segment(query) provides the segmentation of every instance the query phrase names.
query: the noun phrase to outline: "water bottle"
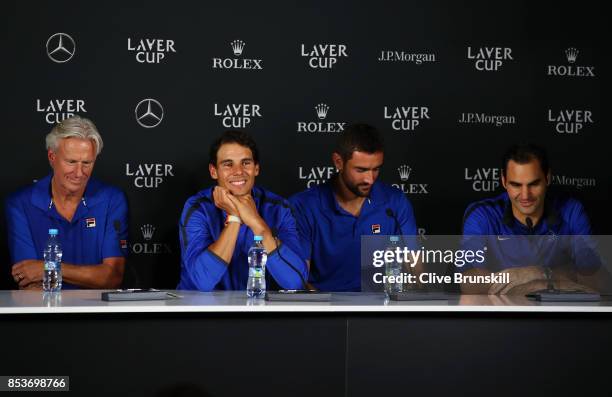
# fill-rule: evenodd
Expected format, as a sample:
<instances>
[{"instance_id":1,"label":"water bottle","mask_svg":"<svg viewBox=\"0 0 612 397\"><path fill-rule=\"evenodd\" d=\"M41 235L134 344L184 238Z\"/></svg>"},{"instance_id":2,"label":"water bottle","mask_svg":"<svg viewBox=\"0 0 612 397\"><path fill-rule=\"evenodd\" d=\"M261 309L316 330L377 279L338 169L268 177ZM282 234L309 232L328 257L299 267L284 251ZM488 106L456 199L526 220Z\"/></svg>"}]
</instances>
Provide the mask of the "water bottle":
<instances>
[{"instance_id":1,"label":"water bottle","mask_svg":"<svg viewBox=\"0 0 612 397\"><path fill-rule=\"evenodd\" d=\"M58 238L58 229L49 229L49 237L43 254L44 260L43 285L43 291L48 292L56 292L61 290L62 284L61 262L62 260L62 250Z\"/></svg>"},{"instance_id":2,"label":"water bottle","mask_svg":"<svg viewBox=\"0 0 612 397\"><path fill-rule=\"evenodd\" d=\"M394 259L389 262L385 261L385 276L386 276L384 285L386 294L391 295L397 293L402 292L403 288L403 284L401 279L402 273L402 269L401 264L395 260L396 248L399 247L399 236L390 236L390 244L387 246L386 251L392 251ZM390 281L389 277L394 277L390 279L394 281Z\"/></svg>"},{"instance_id":3,"label":"water bottle","mask_svg":"<svg viewBox=\"0 0 612 397\"><path fill-rule=\"evenodd\" d=\"M255 235L254 238L254 242L248 252L248 256L249 272L247 284L247 296L250 298L264 298L266 291L265 268L267 260L267 253L263 245L263 237Z\"/></svg>"}]
</instances>

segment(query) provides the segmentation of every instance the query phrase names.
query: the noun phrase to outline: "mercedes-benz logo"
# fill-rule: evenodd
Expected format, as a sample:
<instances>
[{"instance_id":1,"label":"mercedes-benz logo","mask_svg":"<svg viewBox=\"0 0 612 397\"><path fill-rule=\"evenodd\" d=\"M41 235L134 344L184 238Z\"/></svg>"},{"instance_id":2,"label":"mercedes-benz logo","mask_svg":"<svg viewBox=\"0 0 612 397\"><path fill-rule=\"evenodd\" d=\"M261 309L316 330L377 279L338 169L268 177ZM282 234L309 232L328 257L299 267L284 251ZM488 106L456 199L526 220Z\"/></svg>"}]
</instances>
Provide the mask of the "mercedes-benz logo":
<instances>
[{"instance_id":1,"label":"mercedes-benz logo","mask_svg":"<svg viewBox=\"0 0 612 397\"><path fill-rule=\"evenodd\" d=\"M63 63L69 61L74 55L76 50L76 46L74 40L68 34L64 33L55 33L47 40L46 47L48 57L53 61L57 63Z\"/></svg>"},{"instance_id":2,"label":"mercedes-benz logo","mask_svg":"<svg viewBox=\"0 0 612 397\"><path fill-rule=\"evenodd\" d=\"M135 110L136 121L144 128L153 128L160 124L163 118L164 114L163 108L161 104L155 99L148 98L139 102L136 107Z\"/></svg>"}]
</instances>

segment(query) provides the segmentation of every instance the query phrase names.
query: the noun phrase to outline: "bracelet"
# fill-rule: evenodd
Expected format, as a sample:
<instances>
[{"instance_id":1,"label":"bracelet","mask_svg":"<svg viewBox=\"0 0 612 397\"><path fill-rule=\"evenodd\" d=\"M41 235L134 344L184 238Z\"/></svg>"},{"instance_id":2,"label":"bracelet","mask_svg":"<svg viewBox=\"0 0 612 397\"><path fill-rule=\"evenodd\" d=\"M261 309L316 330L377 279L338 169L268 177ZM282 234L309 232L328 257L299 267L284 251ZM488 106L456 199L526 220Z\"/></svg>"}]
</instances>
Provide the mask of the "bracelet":
<instances>
[{"instance_id":1,"label":"bracelet","mask_svg":"<svg viewBox=\"0 0 612 397\"><path fill-rule=\"evenodd\" d=\"M225 222L226 227L230 222L242 224L242 221L240 217L232 215L228 215Z\"/></svg>"}]
</instances>

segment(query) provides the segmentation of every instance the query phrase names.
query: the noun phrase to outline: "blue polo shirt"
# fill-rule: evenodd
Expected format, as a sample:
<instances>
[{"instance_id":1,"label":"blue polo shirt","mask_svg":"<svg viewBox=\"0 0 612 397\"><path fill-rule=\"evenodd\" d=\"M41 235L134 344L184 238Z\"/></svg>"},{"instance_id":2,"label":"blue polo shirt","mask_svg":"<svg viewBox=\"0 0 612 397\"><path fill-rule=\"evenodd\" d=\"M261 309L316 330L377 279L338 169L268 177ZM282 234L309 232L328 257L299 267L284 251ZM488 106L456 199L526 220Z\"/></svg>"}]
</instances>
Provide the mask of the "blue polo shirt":
<instances>
[{"instance_id":1,"label":"blue polo shirt","mask_svg":"<svg viewBox=\"0 0 612 397\"><path fill-rule=\"evenodd\" d=\"M294 212L299 231L303 257L310 262L310 273L309 282L321 291L360 291L361 236L376 235L416 235L417 230L412 205L401 191L377 180L372 187L370 195L364 202L358 217L353 216L339 205L332 189L333 180L296 194L289 199L294 208Z\"/></svg>"},{"instance_id":2,"label":"blue polo shirt","mask_svg":"<svg viewBox=\"0 0 612 397\"><path fill-rule=\"evenodd\" d=\"M476 202L469 206L464 214L463 231L463 249L481 249L486 246L485 262L466 265L458 270L463 271L472 267L486 268L491 271L499 271L507 268L534 265L551 267L572 265L583 270L593 270L601 264L594 240L590 238L591 228L589 220L581 203L573 198L549 194L546 199L544 213L539 222L531 230L513 217L511 202L506 192L496 197Z\"/></svg>"},{"instance_id":3,"label":"blue polo shirt","mask_svg":"<svg viewBox=\"0 0 612 397\"><path fill-rule=\"evenodd\" d=\"M89 179L83 196L71 221L66 220L57 212L51 197L51 174L39 181L12 194L6 200L6 215L8 226L8 241L12 264L29 259L42 260L48 237L48 230L52 228L58 229L58 236L63 252L63 262L78 265L100 265L105 257L127 257L128 215L127 201L124 194L121 190L103 183L93 178ZM77 287L64 283L63 287L68 289Z\"/></svg>"},{"instance_id":4,"label":"blue polo shirt","mask_svg":"<svg viewBox=\"0 0 612 397\"><path fill-rule=\"evenodd\" d=\"M254 235L251 229L245 225L241 224L232 259L229 264L207 248L218 239L225 225L226 213L215 206L211 187L201 191L186 201L179 224L179 233L181 248L181 275L177 289L208 291L216 289L227 290L246 290L248 275L248 251L253 244ZM303 280L307 280L307 268L305 263L297 253L300 247L294 219L287 201L269 191L255 186L251 192L259 214L278 237L281 243L277 249L268 254L266 266L266 279L274 282L284 289L300 289L304 286L298 273L302 275ZM267 289L274 289L272 282Z\"/></svg>"}]
</instances>

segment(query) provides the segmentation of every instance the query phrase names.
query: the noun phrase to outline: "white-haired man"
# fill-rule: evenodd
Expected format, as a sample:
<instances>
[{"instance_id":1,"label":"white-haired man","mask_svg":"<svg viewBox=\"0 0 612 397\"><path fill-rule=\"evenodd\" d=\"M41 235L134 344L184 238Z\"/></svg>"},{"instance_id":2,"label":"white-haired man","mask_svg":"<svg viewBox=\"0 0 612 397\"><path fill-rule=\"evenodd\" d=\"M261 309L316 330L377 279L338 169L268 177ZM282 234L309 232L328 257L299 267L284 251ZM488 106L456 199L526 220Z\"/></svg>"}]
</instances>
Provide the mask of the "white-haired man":
<instances>
[{"instance_id":1,"label":"white-haired man","mask_svg":"<svg viewBox=\"0 0 612 397\"><path fill-rule=\"evenodd\" d=\"M6 200L6 214L8 226L8 240L12 266L12 277L21 289L41 289L43 273L43 252L47 242L49 229L58 229L59 240L63 249L62 272L64 288L116 288L122 283L127 247L128 215L126 198L122 191L90 177L93 171L96 159L103 147L103 141L94 124L88 119L74 116L57 124L46 137L47 154L52 173L39 181L12 194Z\"/></svg>"}]
</instances>

